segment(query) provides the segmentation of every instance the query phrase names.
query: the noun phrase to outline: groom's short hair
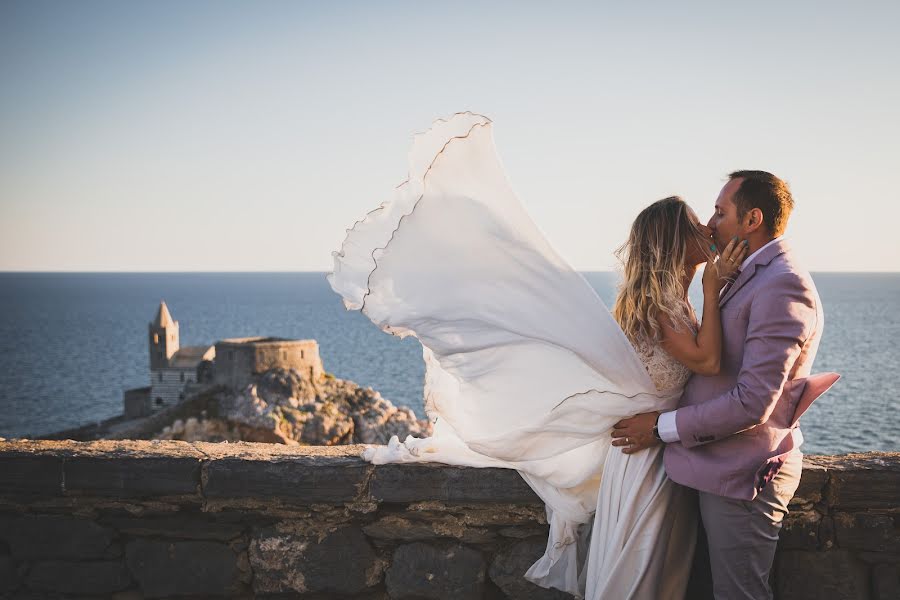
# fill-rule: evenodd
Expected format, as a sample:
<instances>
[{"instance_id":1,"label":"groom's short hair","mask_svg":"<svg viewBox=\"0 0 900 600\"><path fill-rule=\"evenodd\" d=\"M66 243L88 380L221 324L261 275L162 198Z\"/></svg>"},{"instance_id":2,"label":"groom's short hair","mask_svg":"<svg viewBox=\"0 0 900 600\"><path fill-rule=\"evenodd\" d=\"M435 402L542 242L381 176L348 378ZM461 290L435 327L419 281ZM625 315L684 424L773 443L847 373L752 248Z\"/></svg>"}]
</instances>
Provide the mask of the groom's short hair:
<instances>
[{"instance_id":1,"label":"groom's short hair","mask_svg":"<svg viewBox=\"0 0 900 600\"><path fill-rule=\"evenodd\" d=\"M763 215L764 224L772 235L779 236L783 234L794 204L791 192L787 183L769 172L754 170L739 170L729 174L730 181L739 178L743 180L733 197L733 201L736 206L738 218L742 219L752 208L759 208Z\"/></svg>"}]
</instances>

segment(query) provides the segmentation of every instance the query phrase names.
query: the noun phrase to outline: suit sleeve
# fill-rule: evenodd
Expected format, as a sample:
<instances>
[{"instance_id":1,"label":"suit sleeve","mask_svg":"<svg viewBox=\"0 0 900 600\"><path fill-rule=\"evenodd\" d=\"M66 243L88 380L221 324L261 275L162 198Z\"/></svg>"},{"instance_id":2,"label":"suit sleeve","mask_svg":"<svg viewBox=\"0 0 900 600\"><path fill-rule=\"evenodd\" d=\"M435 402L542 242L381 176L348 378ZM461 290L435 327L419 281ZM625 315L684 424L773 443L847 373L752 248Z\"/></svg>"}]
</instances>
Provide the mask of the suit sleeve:
<instances>
[{"instance_id":1,"label":"suit sleeve","mask_svg":"<svg viewBox=\"0 0 900 600\"><path fill-rule=\"evenodd\" d=\"M802 279L793 273L783 273L752 300L742 364L735 386L727 392L705 403L679 408L676 412L675 419L681 442L686 448L715 441L766 422L774 409L790 372L802 350L803 345L817 325L817 311L815 295Z\"/></svg>"}]
</instances>

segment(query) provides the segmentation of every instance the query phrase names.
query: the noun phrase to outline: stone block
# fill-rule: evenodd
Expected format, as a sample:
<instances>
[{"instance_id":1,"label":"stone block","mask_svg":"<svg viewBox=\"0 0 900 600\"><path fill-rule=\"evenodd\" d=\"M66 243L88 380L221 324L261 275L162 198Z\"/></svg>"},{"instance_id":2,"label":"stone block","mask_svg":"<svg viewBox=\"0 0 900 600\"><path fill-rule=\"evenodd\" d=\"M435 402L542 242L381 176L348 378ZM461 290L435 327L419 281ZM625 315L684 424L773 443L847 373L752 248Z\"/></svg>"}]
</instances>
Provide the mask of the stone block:
<instances>
[{"instance_id":1,"label":"stone block","mask_svg":"<svg viewBox=\"0 0 900 600\"><path fill-rule=\"evenodd\" d=\"M19 585L19 579L15 564L10 555L0 555L0 593L12 591Z\"/></svg>"},{"instance_id":2,"label":"stone block","mask_svg":"<svg viewBox=\"0 0 900 600\"><path fill-rule=\"evenodd\" d=\"M164 597L180 595L223 596L235 594L240 588L236 554L228 545L209 541L169 541L136 539L126 544L126 561L129 570L137 581L141 590L146 597Z\"/></svg>"},{"instance_id":3,"label":"stone block","mask_svg":"<svg viewBox=\"0 0 900 600\"><path fill-rule=\"evenodd\" d=\"M90 520L65 516L43 515L0 516L0 536L8 545L13 556L20 559L55 559L74 558L81 559L102 558L113 537L113 531Z\"/></svg>"},{"instance_id":4,"label":"stone block","mask_svg":"<svg viewBox=\"0 0 900 600\"><path fill-rule=\"evenodd\" d=\"M549 526L543 525L535 525L531 526L525 525L518 525L520 526L508 527L504 527L498 531L499 535L510 538L522 539L532 537L542 537L546 540L549 535Z\"/></svg>"},{"instance_id":5,"label":"stone block","mask_svg":"<svg viewBox=\"0 0 900 600\"><path fill-rule=\"evenodd\" d=\"M504 593L507 597L526 600L563 600L573 598L570 594L554 589L547 589L534 584L523 577L525 573L544 553L546 546L546 540L523 540L510 546L496 555L489 569L489 577Z\"/></svg>"},{"instance_id":6,"label":"stone block","mask_svg":"<svg viewBox=\"0 0 900 600\"><path fill-rule=\"evenodd\" d=\"M396 515L388 515L364 527L364 532L370 537L381 539L412 541L427 540L441 538L452 538L465 543L485 543L495 540L497 535L485 528L471 527L466 526L464 520L451 515L445 515L435 516L426 520L412 520Z\"/></svg>"},{"instance_id":7,"label":"stone block","mask_svg":"<svg viewBox=\"0 0 900 600\"><path fill-rule=\"evenodd\" d=\"M199 484L199 462L203 455L186 442L170 441L105 440L89 442L38 440L18 440L7 442L0 441L0 461L2 465L0 479L26 490L33 489L50 496L70 493L112 496L159 495L197 493ZM24 472L25 468L34 468L34 473ZM7 461L13 468L7 470ZM58 472L57 465L63 465Z\"/></svg>"},{"instance_id":8,"label":"stone block","mask_svg":"<svg viewBox=\"0 0 900 600\"><path fill-rule=\"evenodd\" d=\"M481 553L461 545L435 545L420 543L398 546L393 555L393 559L385 579L387 589L392 599L417 598L440 600L452 598L481 598L485 589L485 563Z\"/></svg>"},{"instance_id":9,"label":"stone block","mask_svg":"<svg viewBox=\"0 0 900 600\"><path fill-rule=\"evenodd\" d=\"M862 561L868 564L889 564L900 565L900 554L894 553L866 552L857 552L855 555Z\"/></svg>"},{"instance_id":10,"label":"stone block","mask_svg":"<svg viewBox=\"0 0 900 600\"><path fill-rule=\"evenodd\" d=\"M0 452L0 462L2 466L0 470L0 496L6 497L35 496L50 497L62 495L62 456L34 455L10 451Z\"/></svg>"},{"instance_id":11,"label":"stone block","mask_svg":"<svg viewBox=\"0 0 900 600\"><path fill-rule=\"evenodd\" d=\"M819 548L822 550L830 550L836 547L835 532L834 520L832 516L823 516L820 522L818 533Z\"/></svg>"},{"instance_id":12,"label":"stone block","mask_svg":"<svg viewBox=\"0 0 900 600\"><path fill-rule=\"evenodd\" d=\"M874 600L897 600L900 596L900 567L892 564L878 564L873 567L872 572L872 588Z\"/></svg>"},{"instance_id":13,"label":"stone block","mask_svg":"<svg viewBox=\"0 0 900 600\"><path fill-rule=\"evenodd\" d=\"M826 468L815 463L804 461L800 483L790 503L791 505L808 503L813 504L819 503L822 500L825 486L828 479L828 474Z\"/></svg>"},{"instance_id":14,"label":"stone block","mask_svg":"<svg viewBox=\"0 0 900 600\"><path fill-rule=\"evenodd\" d=\"M249 560L254 574L253 585L255 594L286 593L358 594L380 583L383 565L360 530L353 527L346 527L329 534L320 541L315 537L300 535L290 528L282 529L278 525L257 530L252 536L249 549Z\"/></svg>"},{"instance_id":15,"label":"stone block","mask_svg":"<svg viewBox=\"0 0 900 600\"><path fill-rule=\"evenodd\" d=\"M839 548L875 552L900 553L900 515L864 512L866 513L838 513L834 514L835 532L837 544Z\"/></svg>"},{"instance_id":16,"label":"stone block","mask_svg":"<svg viewBox=\"0 0 900 600\"><path fill-rule=\"evenodd\" d=\"M789 550L777 554L775 559L777 598L796 600L859 600L869 597L869 580L867 567L846 550L835 550L824 552L813 552Z\"/></svg>"},{"instance_id":17,"label":"stone block","mask_svg":"<svg viewBox=\"0 0 900 600\"><path fill-rule=\"evenodd\" d=\"M386 502L405 503L424 501L435 501L461 503L475 503L490 502L494 503L543 504L539 498L515 470L495 468L470 468L431 464L389 464L376 467L370 486L370 494L377 500Z\"/></svg>"},{"instance_id":18,"label":"stone block","mask_svg":"<svg viewBox=\"0 0 900 600\"><path fill-rule=\"evenodd\" d=\"M792 510L784 520L782 529L780 533L778 546L779 550L792 549L799 549L816 550L819 546L818 534L822 516L814 510L804 511Z\"/></svg>"},{"instance_id":19,"label":"stone block","mask_svg":"<svg viewBox=\"0 0 900 600\"><path fill-rule=\"evenodd\" d=\"M64 468L66 492L86 495L113 496L117 497L150 496L199 495L200 475L200 463L197 458L181 457L140 458L124 457L76 457L67 460Z\"/></svg>"},{"instance_id":20,"label":"stone block","mask_svg":"<svg viewBox=\"0 0 900 600\"><path fill-rule=\"evenodd\" d=\"M245 527L239 523L220 522L208 519L204 515L190 515L155 518L109 517L100 521L120 532L131 535L140 536L227 541L240 535Z\"/></svg>"},{"instance_id":21,"label":"stone block","mask_svg":"<svg viewBox=\"0 0 900 600\"><path fill-rule=\"evenodd\" d=\"M230 457L215 458L209 462L206 470L204 494L209 499L236 498L267 498L274 497L304 504L339 504L353 501L362 495L371 466L357 457L335 457L325 460L307 456L298 456L291 458L284 457L268 458Z\"/></svg>"},{"instance_id":22,"label":"stone block","mask_svg":"<svg viewBox=\"0 0 900 600\"><path fill-rule=\"evenodd\" d=\"M809 457L827 468L830 476L829 484L827 488L826 499L829 505L840 510L887 509L896 507L898 502L898 490L900 490L900 453L872 453L854 454L830 457Z\"/></svg>"},{"instance_id":23,"label":"stone block","mask_svg":"<svg viewBox=\"0 0 900 600\"><path fill-rule=\"evenodd\" d=\"M125 589L132 583L122 561L79 562L69 561L38 561L31 566L26 580L28 589L77 594L108 594Z\"/></svg>"}]
</instances>

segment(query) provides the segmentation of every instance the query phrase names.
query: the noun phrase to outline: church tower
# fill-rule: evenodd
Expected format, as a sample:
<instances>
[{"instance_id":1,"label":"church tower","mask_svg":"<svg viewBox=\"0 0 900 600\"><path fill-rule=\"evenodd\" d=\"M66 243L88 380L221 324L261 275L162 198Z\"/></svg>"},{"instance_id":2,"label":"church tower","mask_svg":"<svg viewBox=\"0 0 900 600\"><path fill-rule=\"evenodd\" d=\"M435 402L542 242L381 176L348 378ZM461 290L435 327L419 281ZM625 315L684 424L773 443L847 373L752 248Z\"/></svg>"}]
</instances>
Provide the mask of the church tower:
<instances>
[{"instance_id":1,"label":"church tower","mask_svg":"<svg viewBox=\"0 0 900 600\"><path fill-rule=\"evenodd\" d=\"M179 348L179 326L177 321L173 320L164 301L161 302L154 321L149 324L149 336L150 366L151 372L168 368L169 360Z\"/></svg>"}]
</instances>

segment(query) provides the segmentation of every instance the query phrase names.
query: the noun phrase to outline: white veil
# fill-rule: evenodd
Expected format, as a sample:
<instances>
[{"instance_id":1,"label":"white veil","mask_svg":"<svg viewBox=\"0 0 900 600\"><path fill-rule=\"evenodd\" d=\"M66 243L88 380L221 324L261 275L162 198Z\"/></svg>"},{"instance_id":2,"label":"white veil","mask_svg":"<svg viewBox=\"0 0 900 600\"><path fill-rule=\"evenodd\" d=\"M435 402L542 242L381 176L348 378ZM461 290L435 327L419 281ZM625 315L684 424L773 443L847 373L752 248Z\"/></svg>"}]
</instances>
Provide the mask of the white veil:
<instances>
[{"instance_id":1,"label":"white veil","mask_svg":"<svg viewBox=\"0 0 900 600\"><path fill-rule=\"evenodd\" d=\"M577 579L584 560L577 554L579 525L588 521L596 508L604 466L610 454L611 426L621 418L644 412L673 408L678 395L658 393L637 355L595 290L551 247L511 189L494 146L491 120L465 111L435 122L429 130L415 135L409 158L409 178L395 189L394 196L351 227L339 252L334 252L334 271L326 277L348 309L360 310L384 331L401 337L414 334L422 344L426 368L424 392L426 413L435 424L432 438L410 438L367 450L363 457L373 462L431 461L450 464L515 468L546 503L550 532L546 554L525 574L531 581L579 595L584 592ZM636 509L624 503L609 503L608 525L635 520L621 512ZM639 471L626 473L631 479L644 476Z\"/></svg>"}]
</instances>

